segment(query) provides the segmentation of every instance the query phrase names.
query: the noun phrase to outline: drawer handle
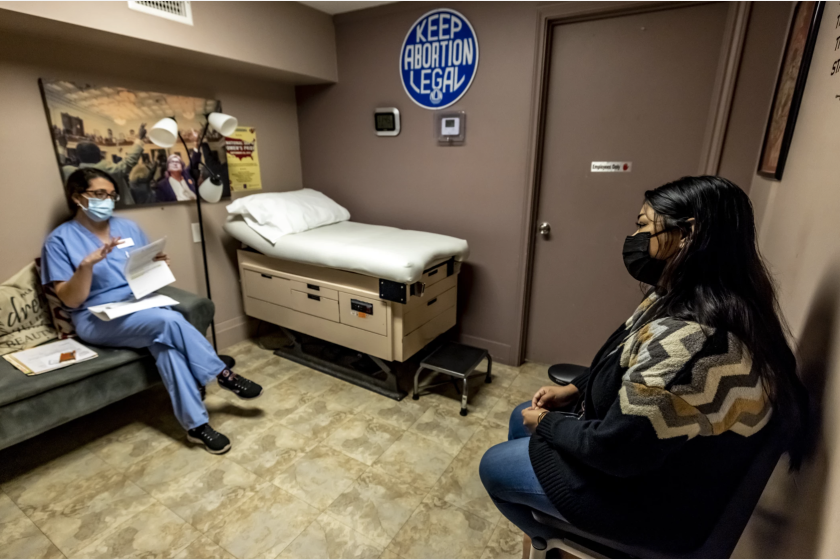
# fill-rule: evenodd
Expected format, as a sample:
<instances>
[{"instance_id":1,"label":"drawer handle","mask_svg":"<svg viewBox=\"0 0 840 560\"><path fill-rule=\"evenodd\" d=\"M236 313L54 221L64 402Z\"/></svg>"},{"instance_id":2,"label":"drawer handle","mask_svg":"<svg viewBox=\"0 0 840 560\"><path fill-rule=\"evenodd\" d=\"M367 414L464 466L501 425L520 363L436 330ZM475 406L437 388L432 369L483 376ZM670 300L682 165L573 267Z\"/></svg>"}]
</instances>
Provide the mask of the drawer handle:
<instances>
[{"instance_id":1,"label":"drawer handle","mask_svg":"<svg viewBox=\"0 0 840 560\"><path fill-rule=\"evenodd\" d=\"M307 284L307 288L316 291L320 291L320 287L312 284Z\"/></svg>"},{"instance_id":2,"label":"drawer handle","mask_svg":"<svg viewBox=\"0 0 840 560\"><path fill-rule=\"evenodd\" d=\"M430 306L437 302L437 298L435 298L431 300L427 303L427 306Z\"/></svg>"},{"instance_id":3,"label":"drawer handle","mask_svg":"<svg viewBox=\"0 0 840 560\"><path fill-rule=\"evenodd\" d=\"M321 297L316 295L308 294L307 297L312 300L319 301L319 302L321 301Z\"/></svg>"},{"instance_id":4,"label":"drawer handle","mask_svg":"<svg viewBox=\"0 0 840 560\"><path fill-rule=\"evenodd\" d=\"M265 274L260 273L263 278L272 279L272 276Z\"/></svg>"},{"instance_id":5,"label":"drawer handle","mask_svg":"<svg viewBox=\"0 0 840 560\"><path fill-rule=\"evenodd\" d=\"M436 275L439 271L439 269L436 269L428 273L428 277L430 277Z\"/></svg>"}]
</instances>

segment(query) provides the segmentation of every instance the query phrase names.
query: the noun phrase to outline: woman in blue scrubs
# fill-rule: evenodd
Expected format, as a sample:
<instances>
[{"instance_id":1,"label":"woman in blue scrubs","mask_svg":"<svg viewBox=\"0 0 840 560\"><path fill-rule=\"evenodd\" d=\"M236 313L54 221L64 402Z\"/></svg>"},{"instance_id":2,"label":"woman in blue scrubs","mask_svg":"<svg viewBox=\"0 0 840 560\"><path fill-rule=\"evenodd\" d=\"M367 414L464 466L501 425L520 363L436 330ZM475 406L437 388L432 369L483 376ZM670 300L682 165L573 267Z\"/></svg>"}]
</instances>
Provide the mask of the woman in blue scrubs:
<instances>
[{"instance_id":1,"label":"woman in blue scrubs","mask_svg":"<svg viewBox=\"0 0 840 560\"><path fill-rule=\"evenodd\" d=\"M42 284L52 283L59 298L70 310L73 323L81 340L97 345L142 348L148 348L154 357L164 383L170 395L176 417L187 432L187 440L203 445L210 453L221 454L230 450L230 440L209 426L209 417L201 397L201 389L215 378L220 386L244 399L257 398L263 387L230 371L218 357L209 342L178 312L165 308L144 310L106 322L97 318L86 309L91 306L128 300L133 297L123 273L129 246L140 247L149 243L144 233L134 222L112 216L115 201L119 199L114 180L106 172L93 168L84 168L71 173L65 186L66 201L74 217L58 227L48 236L42 251ZM168 260L166 255L159 254L157 260Z\"/></svg>"}]
</instances>

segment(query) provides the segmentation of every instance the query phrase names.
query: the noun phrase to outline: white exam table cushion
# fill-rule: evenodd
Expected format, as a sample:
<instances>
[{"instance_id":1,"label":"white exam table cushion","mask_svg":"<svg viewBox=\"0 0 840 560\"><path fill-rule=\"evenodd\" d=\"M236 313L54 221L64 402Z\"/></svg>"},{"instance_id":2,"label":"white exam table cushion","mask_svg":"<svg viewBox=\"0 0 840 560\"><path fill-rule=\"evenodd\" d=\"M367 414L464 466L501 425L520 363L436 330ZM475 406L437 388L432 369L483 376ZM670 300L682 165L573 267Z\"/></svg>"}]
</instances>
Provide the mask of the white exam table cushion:
<instances>
[{"instance_id":1,"label":"white exam table cushion","mask_svg":"<svg viewBox=\"0 0 840 560\"><path fill-rule=\"evenodd\" d=\"M247 225L241 218L229 217L224 227L226 232L249 247L273 258L349 271L402 283L412 283L418 281L426 269L435 264L453 257L458 261L465 261L469 253L467 241L444 235L350 222L342 222L282 237L273 245Z\"/></svg>"}]
</instances>

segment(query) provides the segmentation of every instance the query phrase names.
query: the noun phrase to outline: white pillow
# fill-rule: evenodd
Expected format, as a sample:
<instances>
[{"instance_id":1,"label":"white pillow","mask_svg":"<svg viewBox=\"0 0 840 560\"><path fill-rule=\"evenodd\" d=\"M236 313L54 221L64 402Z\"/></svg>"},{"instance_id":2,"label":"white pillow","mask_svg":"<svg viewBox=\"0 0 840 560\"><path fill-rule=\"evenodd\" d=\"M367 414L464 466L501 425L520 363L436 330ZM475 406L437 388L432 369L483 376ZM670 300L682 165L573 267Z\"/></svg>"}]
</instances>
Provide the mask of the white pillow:
<instances>
[{"instance_id":1,"label":"white pillow","mask_svg":"<svg viewBox=\"0 0 840 560\"><path fill-rule=\"evenodd\" d=\"M306 188L301 190L281 193L264 193L251 195L237 199L226 208L230 215L242 215L246 224L273 244L284 235L302 232L319 227L350 220L350 213L321 192Z\"/></svg>"}]
</instances>

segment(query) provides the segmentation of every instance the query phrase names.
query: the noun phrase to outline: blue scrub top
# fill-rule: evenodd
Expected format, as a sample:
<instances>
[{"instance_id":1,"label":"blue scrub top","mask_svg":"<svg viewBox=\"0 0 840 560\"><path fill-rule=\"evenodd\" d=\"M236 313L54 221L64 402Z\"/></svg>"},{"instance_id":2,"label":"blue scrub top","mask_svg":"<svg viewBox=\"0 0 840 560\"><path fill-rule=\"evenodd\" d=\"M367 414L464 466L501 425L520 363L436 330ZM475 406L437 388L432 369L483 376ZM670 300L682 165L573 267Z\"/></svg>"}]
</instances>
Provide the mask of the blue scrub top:
<instances>
[{"instance_id":1,"label":"blue scrub top","mask_svg":"<svg viewBox=\"0 0 840 560\"><path fill-rule=\"evenodd\" d=\"M78 308L69 310L74 313L92 306L128 300L134 297L123 273L129 252L149 243L146 236L137 224L127 219L112 217L110 221L110 236L124 239L131 238L135 245L124 249L116 248L102 261L94 265L92 283L88 299ZM95 250L102 247L103 243L89 230L74 218L57 227L47 238L42 251L42 284L70 280L83 259Z\"/></svg>"}]
</instances>

